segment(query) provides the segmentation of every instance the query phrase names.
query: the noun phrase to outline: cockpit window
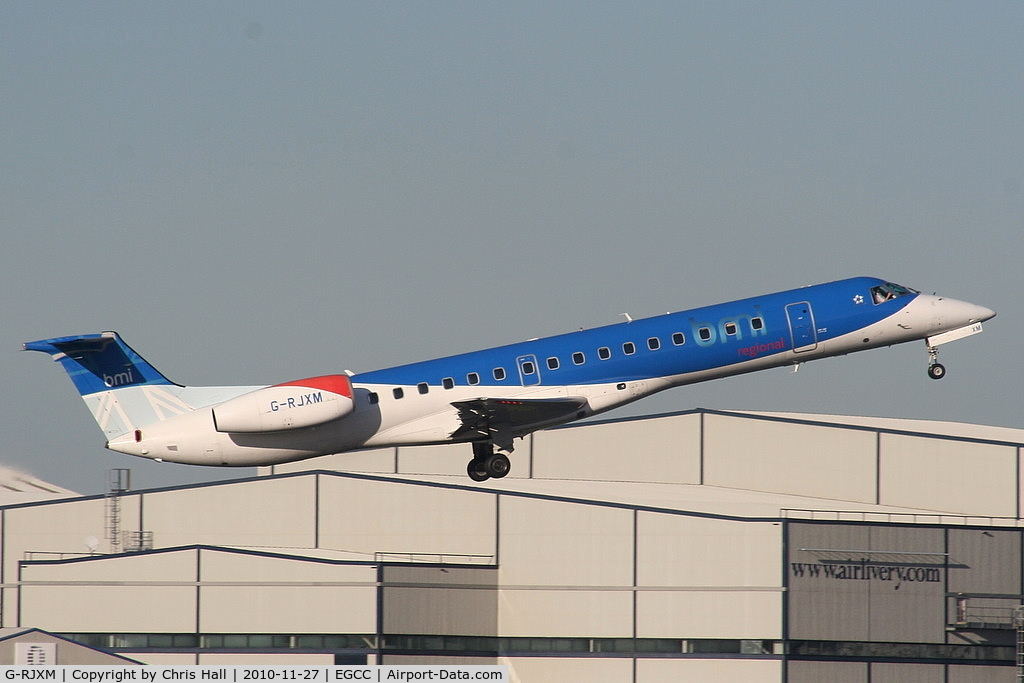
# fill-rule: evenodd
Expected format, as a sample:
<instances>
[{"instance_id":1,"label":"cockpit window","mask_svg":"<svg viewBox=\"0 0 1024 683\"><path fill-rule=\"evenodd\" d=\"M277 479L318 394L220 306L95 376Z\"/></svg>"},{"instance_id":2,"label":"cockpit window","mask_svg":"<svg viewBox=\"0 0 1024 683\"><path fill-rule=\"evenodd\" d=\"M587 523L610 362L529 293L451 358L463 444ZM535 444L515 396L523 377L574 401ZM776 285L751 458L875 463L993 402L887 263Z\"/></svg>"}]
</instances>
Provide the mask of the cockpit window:
<instances>
[{"instance_id":1,"label":"cockpit window","mask_svg":"<svg viewBox=\"0 0 1024 683\"><path fill-rule=\"evenodd\" d=\"M871 288L872 299L875 304L879 304L894 299L920 293L916 290L890 282L882 285Z\"/></svg>"}]
</instances>

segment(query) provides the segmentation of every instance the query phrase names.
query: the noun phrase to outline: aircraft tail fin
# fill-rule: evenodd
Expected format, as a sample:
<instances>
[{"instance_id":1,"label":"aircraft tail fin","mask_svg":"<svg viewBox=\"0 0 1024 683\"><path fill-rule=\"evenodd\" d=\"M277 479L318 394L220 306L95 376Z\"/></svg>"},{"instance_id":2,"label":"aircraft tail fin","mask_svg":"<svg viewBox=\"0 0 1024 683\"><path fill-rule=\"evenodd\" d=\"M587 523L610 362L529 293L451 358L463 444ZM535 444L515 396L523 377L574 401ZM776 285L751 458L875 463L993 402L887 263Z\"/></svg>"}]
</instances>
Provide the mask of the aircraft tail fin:
<instances>
[{"instance_id":1,"label":"aircraft tail fin","mask_svg":"<svg viewBox=\"0 0 1024 683\"><path fill-rule=\"evenodd\" d=\"M119 338L116 332L105 332L100 334L81 335L35 341L24 344L24 349L48 353L57 362L61 364L82 396L124 387L149 384L169 385L173 384Z\"/></svg>"},{"instance_id":2,"label":"aircraft tail fin","mask_svg":"<svg viewBox=\"0 0 1024 683\"><path fill-rule=\"evenodd\" d=\"M80 335L42 340L25 343L23 349L47 353L62 365L108 439L112 438L175 415L192 411L195 407L186 400L186 388L170 381L120 339L116 332L104 332L99 334Z\"/></svg>"}]
</instances>

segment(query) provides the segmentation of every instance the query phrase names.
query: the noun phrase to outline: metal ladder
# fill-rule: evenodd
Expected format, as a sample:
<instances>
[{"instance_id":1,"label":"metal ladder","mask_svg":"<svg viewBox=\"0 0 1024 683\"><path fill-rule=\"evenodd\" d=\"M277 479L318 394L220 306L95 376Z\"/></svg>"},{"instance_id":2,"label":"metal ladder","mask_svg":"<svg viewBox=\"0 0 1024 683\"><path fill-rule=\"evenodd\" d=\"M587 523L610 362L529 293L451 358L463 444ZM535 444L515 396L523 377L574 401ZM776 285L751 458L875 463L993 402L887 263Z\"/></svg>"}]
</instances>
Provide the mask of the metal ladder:
<instances>
[{"instance_id":1,"label":"metal ladder","mask_svg":"<svg viewBox=\"0 0 1024 683\"><path fill-rule=\"evenodd\" d=\"M1016 659L1017 681L1024 681L1024 605L1014 608L1014 624L1016 631Z\"/></svg>"},{"instance_id":2,"label":"metal ladder","mask_svg":"<svg viewBox=\"0 0 1024 683\"><path fill-rule=\"evenodd\" d=\"M106 532L110 547L110 552L116 554L121 552L121 496L130 489L130 469L124 468L108 469L108 492L106 496Z\"/></svg>"}]
</instances>

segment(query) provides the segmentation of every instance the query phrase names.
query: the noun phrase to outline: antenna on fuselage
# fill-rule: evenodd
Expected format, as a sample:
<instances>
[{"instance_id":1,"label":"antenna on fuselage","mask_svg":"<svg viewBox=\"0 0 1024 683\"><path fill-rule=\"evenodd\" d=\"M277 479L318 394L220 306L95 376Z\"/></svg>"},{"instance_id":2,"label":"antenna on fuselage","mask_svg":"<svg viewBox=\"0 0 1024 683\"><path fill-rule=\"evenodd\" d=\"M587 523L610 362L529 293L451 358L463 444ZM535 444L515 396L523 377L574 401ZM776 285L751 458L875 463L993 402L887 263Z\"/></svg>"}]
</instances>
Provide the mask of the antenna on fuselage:
<instances>
[{"instance_id":1,"label":"antenna on fuselage","mask_svg":"<svg viewBox=\"0 0 1024 683\"><path fill-rule=\"evenodd\" d=\"M623 313L619 314L625 317L627 322L631 323L633 320L631 316L627 313Z\"/></svg>"}]
</instances>

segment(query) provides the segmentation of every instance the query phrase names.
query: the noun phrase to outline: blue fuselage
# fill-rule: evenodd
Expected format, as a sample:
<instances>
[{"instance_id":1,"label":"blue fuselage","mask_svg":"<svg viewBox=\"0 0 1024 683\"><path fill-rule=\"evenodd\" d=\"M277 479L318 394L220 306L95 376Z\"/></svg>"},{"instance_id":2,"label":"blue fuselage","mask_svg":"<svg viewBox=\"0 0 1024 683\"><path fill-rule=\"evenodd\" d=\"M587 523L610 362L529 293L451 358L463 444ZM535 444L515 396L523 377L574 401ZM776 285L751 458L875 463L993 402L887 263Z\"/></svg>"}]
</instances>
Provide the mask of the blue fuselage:
<instances>
[{"instance_id":1,"label":"blue fuselage","mask_svg":"<svg viewBox=\"0 0 1024 683\"><path fill-rule=\"evenodd\" d=\"M356 384L413 386L423 383L442 388L446 379L455 387L476 386L499 389L533 385L567 386L624 382L663 377L680 377L716 368L728 375L754 360L776 359L773 364L786 364L822 356L814 351L836 339L859 330L870 330L872 326L898 313L921 295L913 292L876 303L872 301L871 288L886 285L882 279L864 277L835 282L513 344L356 375L353 379ZM860 348L897 342L882 336L874 342L861 342ZM533 373L524 373L523 364L533 362Z\"/></svg>"}]
</instances>

